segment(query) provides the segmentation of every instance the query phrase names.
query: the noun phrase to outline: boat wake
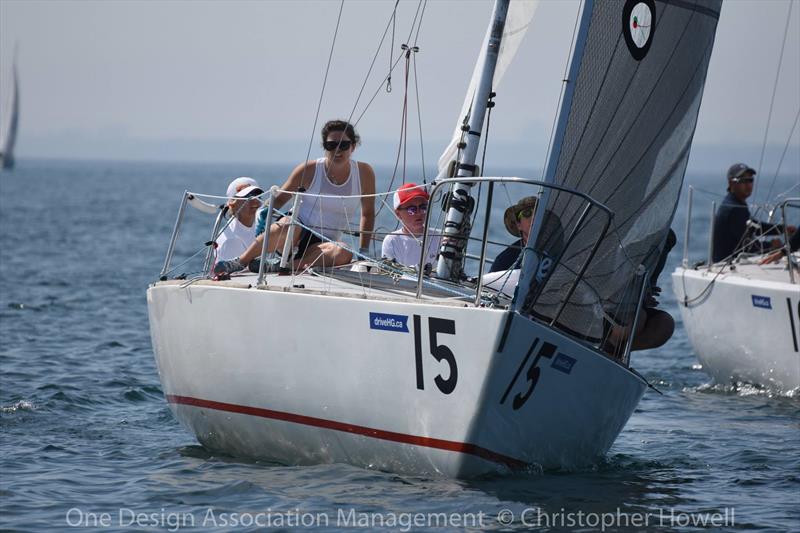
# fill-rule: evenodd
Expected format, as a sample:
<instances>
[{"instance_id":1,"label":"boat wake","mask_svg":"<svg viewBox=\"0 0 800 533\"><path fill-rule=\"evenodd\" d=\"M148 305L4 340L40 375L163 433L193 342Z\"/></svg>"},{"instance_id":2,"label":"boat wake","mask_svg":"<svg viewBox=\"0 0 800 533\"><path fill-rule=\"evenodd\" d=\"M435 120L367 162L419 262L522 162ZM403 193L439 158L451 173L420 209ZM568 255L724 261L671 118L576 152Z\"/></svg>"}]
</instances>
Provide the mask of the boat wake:
<instances>
[{"instance_id":1,"label":"boat wake","mask_svg":"<svg viewBox=\"0 0 800 533\"><path fill-rule=\"evenodd\" d=\"M36 406L32 403L25 400L21 400L10 406L0 406L0 414L9 414L14 413L20 411L32 411L36 410Z\"/></svg>"},{"instance_id":2,"label":"boat wake","mask_svg":"<svg viewBox=\"0 0 800 533\"><path fill-rule=\"evenodd\" d=\"M785 391L744 382L740 382L724 384L710 382L697 386L684 388L683 392L692 392L718 394L733 395L743 397L758 396L770 398L800 398L800 388L796 388Z\"/></svg>"}]
</instances>

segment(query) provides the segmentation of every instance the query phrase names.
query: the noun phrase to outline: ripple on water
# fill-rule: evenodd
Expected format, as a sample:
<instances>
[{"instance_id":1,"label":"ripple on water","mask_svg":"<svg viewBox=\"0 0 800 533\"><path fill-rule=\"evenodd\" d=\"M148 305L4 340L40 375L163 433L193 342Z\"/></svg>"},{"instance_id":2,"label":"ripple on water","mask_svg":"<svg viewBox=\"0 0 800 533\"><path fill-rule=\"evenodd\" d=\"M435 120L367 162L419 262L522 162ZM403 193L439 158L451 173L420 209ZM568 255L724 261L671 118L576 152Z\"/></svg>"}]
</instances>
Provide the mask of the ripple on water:
<instances>
[{"instance_id":1,"label":"ripple on water","mask_svg":"<svg viewBox=\"0 0 800 533\"><path fill-rule=\"evenodd\" d=\"M147 387L130 387L126 389L123 395L124 399L131 402L141 402L158 400L163 397L160 387L152 386Z\"/></svg>"}]
</instances>

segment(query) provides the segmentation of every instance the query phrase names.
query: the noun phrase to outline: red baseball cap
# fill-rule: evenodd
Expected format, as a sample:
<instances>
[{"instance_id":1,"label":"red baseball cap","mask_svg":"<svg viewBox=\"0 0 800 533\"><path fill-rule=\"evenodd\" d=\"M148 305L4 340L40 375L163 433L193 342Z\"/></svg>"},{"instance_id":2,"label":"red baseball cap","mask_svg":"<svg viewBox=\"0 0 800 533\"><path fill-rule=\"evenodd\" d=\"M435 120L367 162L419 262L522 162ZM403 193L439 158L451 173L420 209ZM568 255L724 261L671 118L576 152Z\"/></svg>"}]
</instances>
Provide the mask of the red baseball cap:
<instances>
[{"instance_id":1,"label":"red baseball cap","mask_svg":"<svg viewBox=\"0 0 800 533\"><path fill-rule=\"evenodd\" d=\"M406 183L399 188L394 194L393 201L393 208L397 209L408 203L410 201L415 198L423 198L429 201L429 195L425 186L420 186L414 183Z\"/></svg>"}]
</instances>

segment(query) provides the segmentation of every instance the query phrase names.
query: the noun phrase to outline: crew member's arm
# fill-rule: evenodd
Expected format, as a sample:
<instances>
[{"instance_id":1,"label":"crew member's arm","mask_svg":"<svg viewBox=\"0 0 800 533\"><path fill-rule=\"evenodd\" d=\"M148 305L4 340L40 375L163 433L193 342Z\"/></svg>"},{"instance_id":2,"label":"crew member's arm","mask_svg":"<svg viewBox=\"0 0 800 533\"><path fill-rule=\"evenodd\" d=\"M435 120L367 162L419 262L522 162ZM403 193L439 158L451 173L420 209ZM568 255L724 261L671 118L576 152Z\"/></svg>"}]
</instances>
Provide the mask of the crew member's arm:
<instances>
[{"instance_id":1,"label":"crew member's arm","mask_svg":"<svg viewBox=\"0 0 800 533\"><path fill-rule=\"evenodd\" d=\"M291 192L297 191L301 188L307 189L311 184L315 171L316 161L311 160L298 165L292 172L284 184L280 188L282 192L276 194L274 202L274 207L279 208L292 198Z\"/></svg>"},{"instance_id":2,"label":"crew member's arm","mask_svg":"<svg viewBox=\"0 0 800 533\"><path fill-rule=\"evenodd\" d=\"M761 232L764 235L782 235L784 231L784 226L780 224L771 223L760 221L752 220L760 226Z\"/></svg>"}]
</instances>

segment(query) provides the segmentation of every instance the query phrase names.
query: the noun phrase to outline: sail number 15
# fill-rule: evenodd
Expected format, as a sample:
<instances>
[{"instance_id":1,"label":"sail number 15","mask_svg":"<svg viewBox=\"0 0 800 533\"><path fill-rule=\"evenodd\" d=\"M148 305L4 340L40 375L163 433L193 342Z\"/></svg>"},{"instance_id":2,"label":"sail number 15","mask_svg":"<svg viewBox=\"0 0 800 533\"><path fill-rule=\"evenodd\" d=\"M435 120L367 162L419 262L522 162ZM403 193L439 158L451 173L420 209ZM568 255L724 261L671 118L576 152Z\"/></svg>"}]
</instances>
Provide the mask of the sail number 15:
<instances>
[{"instance_id":1,"label":"sail number 15","mask_svg":"<svg viewBox=\"0 0 800 533\"><path fill-rule=\"evenodd\" d=\"M455 320L428 317L429 349L431 356L440 362L445 361L450 368L445 379L441 373L434 378L434 382L440 391L445 394L449 394L453 392L456 386L458 378L458 370L455 356L451 349L441 341L439 335L455 335ZM416 385L418 390L424 390L423 357L421 327L421 315L413 315L414 342L416 377Z\"/></svg>"}]
</instances>

